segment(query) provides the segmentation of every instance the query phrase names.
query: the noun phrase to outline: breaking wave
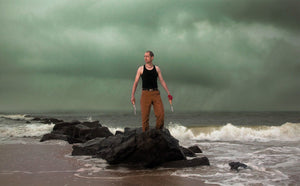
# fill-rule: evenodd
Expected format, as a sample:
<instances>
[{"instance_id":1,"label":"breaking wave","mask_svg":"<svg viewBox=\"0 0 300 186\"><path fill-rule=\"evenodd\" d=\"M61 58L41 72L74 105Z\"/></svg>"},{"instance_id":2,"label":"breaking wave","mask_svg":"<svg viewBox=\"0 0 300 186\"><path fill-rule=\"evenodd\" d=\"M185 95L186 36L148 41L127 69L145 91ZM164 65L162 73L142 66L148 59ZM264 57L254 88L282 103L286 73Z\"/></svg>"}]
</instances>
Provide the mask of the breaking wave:
<instances>
[{"instance_id":1,"label":"breaking wave","mask_svg":"<svg viewBox=\"0 0 300 186\"><path fill-rule=\"evenodd\" d=\"M28 121L33 119L33 117L31 117L25 114L21 115L23 114L8 115L1 115L0 113L0 118L2 118L14 120L24 120Z\"/></svg>"},{"instance_id":2,"label":"breaking wave","mask_svg":"<svg viewBox=\"0 0 300 186\"><path fill-rule=\"evenodd\" d=\"M249 126L245 127L233 125L229 123L224 126L216 127L196 127L190 128L183 126L179 124L169 124L168 128L174 137L180 140L185 140L189 139L198 140L221 141L270 141L274 140L287 141L300 141L300 123L286 123L280 126Z\"/></svg>"},{"instance_id":3,"label":"breaking wave","mask_svg":"<svg viewBox=\"0 0 300 186\"><path fill-rule=\"evenodd\" d=\"M0 136L1 138L14 137L38 137L43 135L52 131L54 124L49 125L47 124L23 124L25 125L11 126L1 126L0 129Z\"/></svg>"}]
</instances>

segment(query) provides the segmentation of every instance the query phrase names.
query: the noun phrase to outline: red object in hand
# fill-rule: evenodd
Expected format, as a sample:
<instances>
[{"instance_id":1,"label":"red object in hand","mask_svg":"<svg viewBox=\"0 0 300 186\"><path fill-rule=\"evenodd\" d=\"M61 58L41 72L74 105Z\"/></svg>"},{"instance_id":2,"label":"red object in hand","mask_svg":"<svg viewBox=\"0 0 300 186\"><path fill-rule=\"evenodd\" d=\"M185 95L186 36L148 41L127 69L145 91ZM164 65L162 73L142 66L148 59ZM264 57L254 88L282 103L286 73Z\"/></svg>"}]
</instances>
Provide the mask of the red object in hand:
<instances>
[{"instance_id":1,"label":"red object in hand","mask_svg":"<svg viewBox=\"0 0 300 186\"><path fill-rule=\"evenodd\" d=\"M168 99L171 100L174 98L170 95L168 95Z\"/></svg>"}]
</instances>

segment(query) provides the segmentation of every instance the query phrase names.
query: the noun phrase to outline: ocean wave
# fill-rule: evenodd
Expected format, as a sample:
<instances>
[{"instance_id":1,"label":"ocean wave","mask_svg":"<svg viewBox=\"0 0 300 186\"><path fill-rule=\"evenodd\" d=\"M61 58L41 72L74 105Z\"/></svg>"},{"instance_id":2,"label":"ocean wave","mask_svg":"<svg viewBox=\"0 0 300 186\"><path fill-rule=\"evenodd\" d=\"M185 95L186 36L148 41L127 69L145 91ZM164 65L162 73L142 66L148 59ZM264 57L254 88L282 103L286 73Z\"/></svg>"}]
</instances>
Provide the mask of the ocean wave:
<instances>
[{"instance_id":1,"label":"ocean wave","mask_svg":"<svg viewBox=\"0 0 300 186\"><path fill-rule=\"evenodd\" d=\"M28 121L33 119L33 117L31 117L26 114L16 114L14 115L0 115L0 118L2 118L14 120L24 120Z\"/></svg>"},{"instance_id":2,"label":"ocean wave","mask_svg":"<svg viewBox=\"0 0 300 186\"><path fill-rule=\"evenodd\" d=\"M22 124L24 125L12 126L4 126L0 127L0 136L1 138L14 137L38 137L50 132L51 132L52 128L53 130L54 124L49 125L47 124Z\"/></svg>"},{"instance_id":3,"label":"ocean wave","mask_svg":"<svg viewBox=\"0 0 300 186\"><path fill-rule=\"evenodd\" d=\"M270 141L274 140L285 141L300 141L300 123L286 123L280 126L249 126L245 127L233 125L229 123L224 126L216 127L198 127L188 128L179 124L169 124L168 128L173 136L178 139L181 140L191 139L194 140L222 141Z\"/></svg>"},{"instance_id":4,"label":"ocean wave","mask_svg":"<svg viewBox=\"0 0 300 186\"><path fill-rule=\"evenodd\" d=\"M113 127L108 127L109 131L113 134L115 134L117 130L118 131L124 132L124 128L116 127L117 128Z\"/></svg>"}]
</instances>

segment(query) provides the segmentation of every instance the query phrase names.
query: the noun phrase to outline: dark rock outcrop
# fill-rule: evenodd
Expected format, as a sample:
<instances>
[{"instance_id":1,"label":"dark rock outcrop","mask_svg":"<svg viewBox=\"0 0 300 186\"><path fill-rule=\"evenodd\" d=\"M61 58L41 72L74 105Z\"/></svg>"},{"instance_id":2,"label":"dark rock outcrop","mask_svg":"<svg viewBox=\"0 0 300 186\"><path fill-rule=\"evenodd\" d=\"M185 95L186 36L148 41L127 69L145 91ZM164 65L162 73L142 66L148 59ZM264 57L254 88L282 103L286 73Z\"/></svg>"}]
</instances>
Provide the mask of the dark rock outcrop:
<instances>
[{"instance_id":1,"label":"dark rock outcrop","mask_svg":"<svg viewBox=\"0 0 300 186\"><path fill-rule=\"evenodd\" d=\"M49 140L61 140L68 141L70 143L76 143L72 138L68 136L63 134L49 133L44 135L43 136L40 141L41 142L43 142Z\"/></svg>"},{"instance_id":2,"label":"dark rock outcrop","mask_svg":"<svg viewBox=\"0 0 300 186\"><path fill-rule=\"evenodd\" d=\"M193 167L207 165L209 166L210 165L209 161L207 157L202 157L200 158L196 158L189 160L185 160L175 161L167 162L163 164L162 163L162 167L169 168L178 168Z\"/></svg>"},{"instance_id":3,"label":"dark rock outcrop","mask_svg":"<svg viewBox=\"0 0 300 186\"><path fill-rule=\"evenodd\" d=\"M188 147L188 149L195 153L202 153L202 151L197 145L193 145L195 146Z\"/></svg>"},{"instance_id":4,"label":"dark rock outcrop","mask_svg":"<svg viewBox=\"0 0 300 186\"><path fill-rule=\"evenodd\" d=\"M130 164L137 164L141 165L145 167L155 167L165 162L179 160L185 160L186 158L182 152L179 147L178 140L171 135L167 129L161 130L152 129L146 132L139 133L136 129L134 134L132 131L123 132L126 134L123 136L112 136L107 138L102 141L98 152L97 153L97 157L104 159L110 164L117 164L121 163Z\"/></svg>"},{"instance_id":5,"label":"dark rock outcrop","mask_svg":"<svg viewBox=\"0 0 300 186\"><path fill-rule=\"evenodd\" d=\"M76 125L81 124L81 122L79 121L66 122L62 121L64 122L60 122L56 124L53 128L53 131L56 131L64 133L68 130L67 129L71 128Z\"/></svg>"},{"instance_id":6,"label":"dark rock outcrop","mask_svg":"<svg viewBox=\"0 0 300 186\"><path fill-rule=\"evenodd\" d=\"M97 138L93 139L84 143L76 145L73 145L73 149L72 154L73 156L84 155L96 155L96 154L99 149L99 145L104 138Z\"/></svg>"},{"instance_id":7,"label":"dark rock outcrop","mask_svg":"<svg viewBox=\"0 0 300 186\"><path fill-rule=\"evenodd\" d=\"M62 122L64 121L59 119L53 118L43 118L39 121L42 123L49 124L51 123L56 124L60 122Z\"/></svg>"},{"instance_id":8,"label":"dark rock outcrop","mask_svg":"<svg viewBox=\"0 0 300 186\"><path fill-rule=\"evenodd\" d=\"M192 157L196 157L196 153L202 152L197 145L187 148L179 146L179 141L173 137L167 129L158 130L154 129L144 132L143 133L142 128L125 128L124 132L118 131L114 135L109 131L107 127L102 126L99 121L89 122L85 122L75 121L67 122L53 118L49 119L37 118L41 121L56 123L51 133L46 134L42 137L41 141L51 140L55 139L68 141L70 144L77 143L73 147L72 155L89 155L95 158L101 158L107 161L110 165L139 166L150 168L160 166L172 168L191 167L205 165L209 165L209 160L205 157L187 160L187 156Z\"/></svg>"},{"instance_id":9,"label":"dark rock outcrop","mask_svg":"<svg viewBox=\"0 0 300 186\"><path fill-rule=\"evenodd\" d=\"M52 124L50 123L56 124L64 121L56 118L47 118L33 117L34 118L30 120L34 121L38 121L45 124ZM30 115L26 115L25 117L31 117Z\"/></svg>"},{"instance_id":10,"label":"dark rock outcrop","mask_svg":"<svg viewBox=\"0 0 300 186\"><path fill-rule=\"evenodd\" d=\"M239 169L240 167L245 169L248 168L249 168L246 164L238 162L230 162L229 165L231 168L231 170L236 170L237 172L241 169Z\"/></svg>"},{"instance_id":11,"label":"dark rock outcrop","mask_svg":"<svg viewBox=\"0 0 300 186\"><path fill-rule=\"evenodd\" d=\"M190 157L196 157L196 154L194 152L187 148L180 146L180 148L185 155L185 156Z\"/></svg>"},{"instance_id":12,"label":"dark rock outcrop","mask_svg":"<svg viewBox=\"0 0 300 186\"><path fill-rule=\"evenodd\" d=\"M167 129L160 130L152 129L143 133L141 128L129 129L131 128L125 128L124 133L119 133L114 136L110 136L106 138L97 138L82 144L73 145L73 150L72 155L95 155L94 157L105 159L110 164L136 165L150 168L162 165L165 167L190 167L204 165L209 165L209 160L205 157L201 158L197 158L190 160L186 160L186 156L182 151L187 151L190 155L195 156L195 153L188 149L180 146L178 140L171 135Z\"/></svg>"},{"instance_id":13,"label":"dark rock outcrop","mask_svg":"<svg viewBox=\"0 0 300 186\"><path fill-rule=\"evenodd\" d=\"M125 134L121 131L116 131L115 134L116 135L120 134L121 135Z\"/></svg>"},{"instance_id":14,"label":"dark rock outcrop","mask_svg":"<svg viewBox=\"0 0 300 186\"><path fill-rule=\"evenodd\" d=\"M42 119L38 117L35 117L31 120L34 121L40 121Z\"/></svg>"},{"instance_id":15,"label":"dark rock outcrop","mask_svg":"<svg viewBox=\"0 0 300 186\"><path fill-rule=\"evenodd\" d=\"M61 121L56 124L53 128L52 132L49 134L44 135L41 140L41 142L43 141L55 139L63 140L67 141L71 144L76 143L83 143L92 139L99 137L106 137L114 135L109 131L110 130L106 127L102 127L99 121L89 122L83 122L77 121L67 122Z\"/></svg>"}]
</instances>

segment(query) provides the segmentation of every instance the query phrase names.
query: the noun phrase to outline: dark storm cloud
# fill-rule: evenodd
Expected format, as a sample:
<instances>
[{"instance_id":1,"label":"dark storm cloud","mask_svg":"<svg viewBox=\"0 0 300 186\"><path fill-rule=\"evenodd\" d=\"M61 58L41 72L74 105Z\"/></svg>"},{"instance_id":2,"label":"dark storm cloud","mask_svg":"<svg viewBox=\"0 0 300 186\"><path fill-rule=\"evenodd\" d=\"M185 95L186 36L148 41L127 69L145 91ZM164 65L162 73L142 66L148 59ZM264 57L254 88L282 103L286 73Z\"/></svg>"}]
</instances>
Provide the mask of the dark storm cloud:
<instances>
[{"instance_id":1,"label":"dark storm cloud","mask_svg":"<svg viewBox=\"0 0 300 186\"><path fill-rule=\"evenodd\" d=\"M216 8L226 16L237 21L243 21L251 23L255 23L270 24L279 27L287 29L291 29L297 32L299 32L300 25L298 24L300 16L300 2L297 0L289 0L285 1L279 0L259 0L247 1L243 0L241 1L223 1L223 5Z\"/></svg>"},{"instance_id":2,"label":"dark storm cloud","mask_svg":"<svg viewBox=\"0 0 300 186\"><path fill-rule=\"evenodd\" d=\"M2 100L15 100L17 96L25 107L38 97L46 105L54 100L69 100L64 108L75 108L90 103L91 108L98 108L94 100L101 94L104 108L111 104L112 96L117 97L117 104L111 107L122 107L128 103L128 95L138 66L143 65L143 52L151 48L155 54L155 64L159 65L170 88L177 98L177 104L183 109L226 110L272 110L299 109L299 102L296 96L300 89L298 82L300 72L299 65L299 2L295 0L282 1L278 0L246 0L236 1L232 0L174 1L139 1L135 0L123 1L114 0L90 1L53 1L45 2L37 1L0 1L0 66L0 85L2 89L0 94ZM6 105L15 108L11 101L5 101ZM118 95L111 94L113 88L117 90ZM81 100L76 106L71 104L76 100ZM85 87L86 91L82 88L79 92L78 87ZM58 84L61 90L55 90ZM199 98L196 102L194 96ZM42 107L36 103L37 108ZM43 99L43 94L48 99ZM58 107L52 104L52 108Z\"/></svg>"},{"instance_id":3,"label":"dark storm cloud","mask_svg":"<svg viewBox=\"0 0 300 186\"><path fill-rule=\"evenodd\" d=\"M105 1L95 1L92 3L80 2L58 6L58 8L50 12L53 16L52 18L59 22L62 21L65 26L71 26L69 25L84 27L88 29L97 27L100 25L136 25L145 29L157 30L156 29L161 26L161 21L170 22L172 25L180 12L187 12L191 15L190 19L176 25L186 28L193 22L204 20L222 22L227 19L232 19L236 21L257 22L277 25L286 28L299 29L298 21L300 17L300 2L297 0L289 0L285 1L279 0L240 0L242 1L228 0L225 1L221 0L212 1L208 0L200 1L190 0L173 2L175 1L128 1L124 2L116 1L109 2ZM75 15L77 19L73 19ZM168 18L165 20L161 18Z\"/></svg>"}]
</instances>

